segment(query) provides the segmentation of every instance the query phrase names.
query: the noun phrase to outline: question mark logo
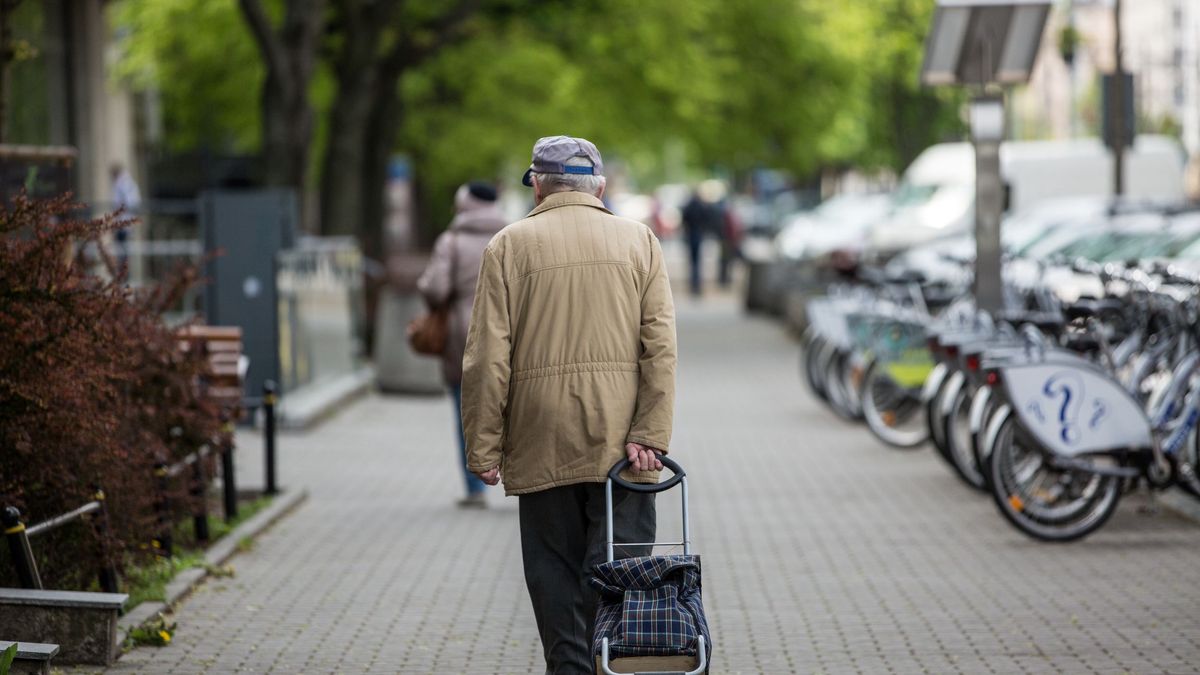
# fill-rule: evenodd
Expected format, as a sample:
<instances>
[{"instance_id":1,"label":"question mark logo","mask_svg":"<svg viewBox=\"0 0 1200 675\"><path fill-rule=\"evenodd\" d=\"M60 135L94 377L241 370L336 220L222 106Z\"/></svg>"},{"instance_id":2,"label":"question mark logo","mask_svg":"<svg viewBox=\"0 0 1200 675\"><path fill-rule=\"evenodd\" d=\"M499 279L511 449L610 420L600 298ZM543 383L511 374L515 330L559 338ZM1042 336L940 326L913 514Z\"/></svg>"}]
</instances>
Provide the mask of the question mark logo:
<instances>
[{"instance_id":1,"label":"question mark logo","mask_svg":"<svg viewBox=\"0 0 1200 675\"><path fill-rule=\"evenodd\" d=\"M1057 418L1060 426L1060 437L1065 443L1072 445L1080 441L1080 431L1076 421L1083 397L1083 384L1082 377L1076 373L1068 371L1064 371L1053 375L1046 381L1042 391L1048 398L1055 399L1062 398Z\"/></svg>"}]
</instances>

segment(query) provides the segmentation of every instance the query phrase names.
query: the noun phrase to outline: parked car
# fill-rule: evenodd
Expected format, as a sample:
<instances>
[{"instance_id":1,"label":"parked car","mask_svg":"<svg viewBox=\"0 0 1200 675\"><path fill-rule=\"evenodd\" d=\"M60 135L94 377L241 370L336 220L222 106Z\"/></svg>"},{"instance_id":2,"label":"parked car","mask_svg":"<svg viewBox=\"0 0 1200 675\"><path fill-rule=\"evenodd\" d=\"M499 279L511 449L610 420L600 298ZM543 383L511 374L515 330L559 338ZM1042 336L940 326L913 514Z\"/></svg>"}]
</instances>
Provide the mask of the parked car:
<instances>
[{"instance_id":1,"label":"parked car","mask_svg":"<svg viewBox=\"0 0 1200 675\"><path fill-rule=\"evenodd\" d=\"M812 210L796 213L787 219L773 242L770 265L763 284L757 288L751 285L750 290L757 292L757 303L762 306L775 306L781 310L789 322L800 328L804 320L803 306L811 295L823 292L828 283L852 271L860 248L870 227L891 210L892 195L888 193L851 193L830 197Z\"/></svg>"},{"instance_id":2,"label":"parked car","mask_svg":"<svg viewBox=\"0 0 1200 675\"><path fill-rule=\"evenodd\" d=\"M917 243L956 236L971 229L974 219L975 168L973 147L966 142L932 145L916 159L905 173L894 199L892 214L872 228L869 238L871 248L884 259ZM1112 160L1109 151L1096 139L1078 139L1066 141L1014 141L1001 145L1001 171L1007 187L1009 211L1020 212L1051 199L1092 196L1103 197L1111 192ZM1134 199L1177 201L1183 198L1184 153L1178 142L1167 137L1142 135L1127 154L1127 196Z\"/></svg>"}]
</instances>

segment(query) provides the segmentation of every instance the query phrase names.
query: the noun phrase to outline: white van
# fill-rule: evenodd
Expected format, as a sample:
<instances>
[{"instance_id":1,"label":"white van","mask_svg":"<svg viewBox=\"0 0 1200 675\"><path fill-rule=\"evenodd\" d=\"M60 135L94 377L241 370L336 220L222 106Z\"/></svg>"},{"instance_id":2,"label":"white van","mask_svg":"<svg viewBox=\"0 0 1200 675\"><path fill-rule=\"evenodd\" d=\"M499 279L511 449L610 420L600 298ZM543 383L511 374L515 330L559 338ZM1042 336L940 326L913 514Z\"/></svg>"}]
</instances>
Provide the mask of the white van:
<instances>
[{"instance_id":1,"label":"white van","mask_svg":"<svg viewBox=\"0 0 1200 675\"><path fill-rule=\"evenodd\" d=\"M919 155L906 171L897 190L891 214L873 227L869 239L871 249L886 256L920 243L970 232L974 222L975 164L973 147L968 143L947 143L932 146ZM1019 211L1049 199L1082 196L1105 196L1112 192L1112 156L1098 138L1060 141L1012 141L1001 145L1001 171L1007 185L1010 210ZM1132 198L1174 201L1183 199L1185 153L1178 142L1167 136L1140 135L1125 160L1125 195Z\"/></svg>"}]
</instances>

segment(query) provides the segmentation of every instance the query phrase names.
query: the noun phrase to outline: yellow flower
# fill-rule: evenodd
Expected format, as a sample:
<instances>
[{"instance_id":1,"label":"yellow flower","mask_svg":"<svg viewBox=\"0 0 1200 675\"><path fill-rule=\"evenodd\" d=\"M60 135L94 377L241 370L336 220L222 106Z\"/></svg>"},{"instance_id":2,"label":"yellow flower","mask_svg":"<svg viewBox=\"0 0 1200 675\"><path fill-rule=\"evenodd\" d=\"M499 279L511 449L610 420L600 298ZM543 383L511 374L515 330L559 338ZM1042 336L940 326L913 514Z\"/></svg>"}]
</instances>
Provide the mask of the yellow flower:
<instances>
[{"instance_id":1,"label":"yellow flower","mask_svg":"<svg viewBox=\"0 0 1200 675\"><path fill-rule=\"evenodd\" d=\"M159 630L159 636L162 640L164 644L171 642L171 635L165 630Z\"/></svg>"}]
</instances>

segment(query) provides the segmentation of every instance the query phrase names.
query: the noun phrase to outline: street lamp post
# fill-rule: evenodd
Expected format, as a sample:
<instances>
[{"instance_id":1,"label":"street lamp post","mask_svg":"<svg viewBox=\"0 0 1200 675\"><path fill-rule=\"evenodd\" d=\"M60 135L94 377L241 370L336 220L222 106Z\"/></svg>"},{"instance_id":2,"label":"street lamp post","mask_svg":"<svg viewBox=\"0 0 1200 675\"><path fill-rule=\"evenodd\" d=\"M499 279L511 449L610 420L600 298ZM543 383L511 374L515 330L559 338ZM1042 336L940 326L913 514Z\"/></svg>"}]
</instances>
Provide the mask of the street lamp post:
<instances>
[{"instance_id":1,"label":"street lamp post","mask_svg":"<svg viewBox=\"0 0 1200 675\"><path fill-rule=\"evenodd\" d=\"M999 158L1000 147L1004 138L1005 118L1004 101L998 87L1027 82L1035 61L1049 9L1050 0L939 0L934 15L932 28L927 39L920 80L926 85L966 85L974 92L969 111L971 138L976 152L976 179L975 228L976 250L975 289L977 307L995 313L1003 308L1000 225L1004 207L1004 187Z\"/></svg>"},{"instance_id":2,"label":"street lamp post","mask_svg":"<svg viewBox=\"0 0 1200 675\"><path fill-rule=\"evenodd\" d=\"M1115 0L1113 11L1114 31L1114 74L1112 87L1113 91L1111 113L1113 117L1113 195L1119 197L1124 194L1124 150L1127 142L1133 140L1124 138L1128 122L1125 118L1126 109L1124 103L1127 94L1124 90L1126 82L1124 77L1121 17L1122 0Z\"/></svg>"},{"instance_id":3,"label":"street lamp post","mask_svg":"<svg viewBox=\"0 0 1200 675\"><path fill-rule=\"evenodd\" d=\"M995 311L1004 307L1001 280L1002 252L1000 234L1000 227L1004 206L1004 188L999 155L1005 127L1005 110L1002 96L984 96L975 97L969 104L969 116L971 138L975 151L976 178L975 233L977 251L974 293L979 308Z\"/></svg>"}]
</instances>

